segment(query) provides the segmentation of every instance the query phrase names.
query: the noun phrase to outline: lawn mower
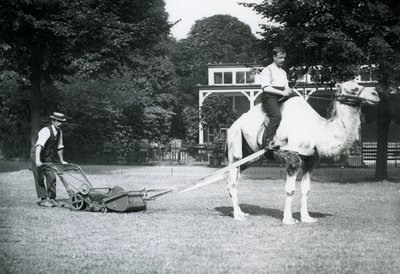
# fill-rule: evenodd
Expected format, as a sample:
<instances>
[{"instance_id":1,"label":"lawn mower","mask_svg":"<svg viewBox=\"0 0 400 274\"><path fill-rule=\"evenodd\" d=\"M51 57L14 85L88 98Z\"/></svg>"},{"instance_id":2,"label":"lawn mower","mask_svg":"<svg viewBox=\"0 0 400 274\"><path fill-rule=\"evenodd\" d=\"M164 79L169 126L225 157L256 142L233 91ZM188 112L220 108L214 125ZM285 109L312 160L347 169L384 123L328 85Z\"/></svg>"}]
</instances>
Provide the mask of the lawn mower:
<instances>
[{"instance_id":1,"label":"lawn mower","mask_svg":"<svg viewBox=\"0 0 400 274\"><path fill-rule=\"evenodd\" d=\"M118 186L102 188L97 188L93 186L80 166L73 164L63 164L45 163L44 166L54 171L58 176L62 182L69 196L69 208L73 211L81 211L104 212L110 211L115 212L134 212L146 210L146 201L144 197L147 196L147 190L135 191L125 191L122 187Z\"/></svg>"}]
</instances>

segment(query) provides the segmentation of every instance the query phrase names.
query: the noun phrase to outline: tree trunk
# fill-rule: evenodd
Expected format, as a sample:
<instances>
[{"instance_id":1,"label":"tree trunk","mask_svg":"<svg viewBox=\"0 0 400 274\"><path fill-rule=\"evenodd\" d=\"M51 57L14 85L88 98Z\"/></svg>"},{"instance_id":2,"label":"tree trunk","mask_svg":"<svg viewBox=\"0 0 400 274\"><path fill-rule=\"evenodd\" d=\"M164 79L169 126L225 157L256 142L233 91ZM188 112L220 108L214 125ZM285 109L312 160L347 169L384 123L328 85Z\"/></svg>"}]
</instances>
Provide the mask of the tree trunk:
<instances>
[{"instance_id":1,"label":"tree trunk","mask_svg":"<svg viewBox=\"0 0 400 274\"><path fill-rule=\"evenodd\" d=\"M383 91L380 95L380 103L378 104L377 115L377 153L376 162L375 179L380 181L388 178L387 165L387 158L388 138L389 128L391 117L388 102L388 94Z\"/></svg>"},{"instance_id":2,"label":"tree trunk","mask_svg":"<svg viewBox=\"0 0 400 274\"><path fill-rule=\"evenodd\" d=\"M30 80L31 84L30 112L31 116L31 145L33 145L33 141L39 129L41 121L41 114L40 110L41 106L41 68L42 60L41 55L38 51L32 50L31 69L31 76Z\"/></svg>"},{"instance_id":3,"label":"tree trunk","mask_svg":"<svg viewBox=\"0 0 400 274\"><path fill-rule=\"evenodd\" d=\"M40 82L40 78L38 79L31 79L36 81L32 82L31 89L30 107L31 119L31 138L32 142L39 129L40 125L40 109L41 95Z\"/></svg>"}]
</instances>

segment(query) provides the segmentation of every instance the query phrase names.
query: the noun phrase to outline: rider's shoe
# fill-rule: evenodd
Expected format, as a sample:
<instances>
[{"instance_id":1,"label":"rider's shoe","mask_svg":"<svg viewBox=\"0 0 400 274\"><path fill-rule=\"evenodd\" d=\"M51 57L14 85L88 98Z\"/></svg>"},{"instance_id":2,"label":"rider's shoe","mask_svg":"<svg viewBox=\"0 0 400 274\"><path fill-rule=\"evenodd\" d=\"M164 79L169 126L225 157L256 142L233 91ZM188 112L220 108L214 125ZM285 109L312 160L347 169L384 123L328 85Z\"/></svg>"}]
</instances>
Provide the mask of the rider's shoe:
<instances>
[{"instance_id":1,"label":"rider's shoe","mask_svg":"<svg viewBox=\"0 0 400 274\"><path fill-rule=\"evenodd\" d=\"M281 145L276 144L275 141L270 141L267 145L267 146L266 148L270 150L279 150L280 146Z\"/></svg>"},{"instance_id":2,"label":"rider's shoe","mask_svg":"<svg viewBox=\"0 0 400 274\"><path fill-rule=\"evenodd\" d=\"M276 144L275 141L269 139L265 139L264 141L263 139L263 147L268 150L278 150L280 147L280 145Z\"/></svg>"}]
</instances>

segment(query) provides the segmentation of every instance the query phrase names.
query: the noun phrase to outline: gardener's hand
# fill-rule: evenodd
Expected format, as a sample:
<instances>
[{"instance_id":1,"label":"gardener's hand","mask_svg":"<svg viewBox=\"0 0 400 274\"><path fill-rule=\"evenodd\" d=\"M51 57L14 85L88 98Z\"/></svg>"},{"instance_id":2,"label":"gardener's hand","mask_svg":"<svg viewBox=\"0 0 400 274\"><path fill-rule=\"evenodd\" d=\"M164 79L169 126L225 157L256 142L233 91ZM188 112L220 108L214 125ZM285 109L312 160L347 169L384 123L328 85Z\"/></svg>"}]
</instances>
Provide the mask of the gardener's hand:
<instances>
[{"instance_id":1,"label":"gardener's hand","mask_svg":"<svg viewBox=\"0 0 400 274\"><path fill-rule=\"evenodd\" d=\"M39 167L43 165L44 164L40 161L36 161L35 163L36 167Z\"/></svg>"},{"instance_id":2,"label":"gardener's hand","mask_svg":"<svg viewBox=\"0 0 400 274\"><path fill-rule=\"evenodd\" d=\"M65 165L69 163L63 160L59 162L62 162L60 163Z\"/></svg>"}]
</instances>

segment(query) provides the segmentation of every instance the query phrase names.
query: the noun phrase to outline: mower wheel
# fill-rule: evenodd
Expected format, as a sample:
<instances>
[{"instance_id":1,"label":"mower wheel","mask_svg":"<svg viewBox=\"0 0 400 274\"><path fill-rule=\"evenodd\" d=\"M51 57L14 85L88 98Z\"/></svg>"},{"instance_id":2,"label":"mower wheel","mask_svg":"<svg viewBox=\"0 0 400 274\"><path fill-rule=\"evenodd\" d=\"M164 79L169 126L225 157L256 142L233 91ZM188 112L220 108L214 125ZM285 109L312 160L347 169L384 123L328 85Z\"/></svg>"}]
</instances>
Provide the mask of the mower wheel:
<instances>
[{"instance_id":1,"label":"mower wheel","mask_svg":"<svg viewBox=\"0 0 400 274\"><path fill-rule=\"evenodd\" d=\"M70 198L69 203L70 201L70 209L73 211L78 211L84 209L85 205L85 202L83 198L80 194L77 193L70 196Z\"/></svg>"}]
</instances>

